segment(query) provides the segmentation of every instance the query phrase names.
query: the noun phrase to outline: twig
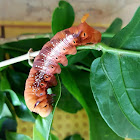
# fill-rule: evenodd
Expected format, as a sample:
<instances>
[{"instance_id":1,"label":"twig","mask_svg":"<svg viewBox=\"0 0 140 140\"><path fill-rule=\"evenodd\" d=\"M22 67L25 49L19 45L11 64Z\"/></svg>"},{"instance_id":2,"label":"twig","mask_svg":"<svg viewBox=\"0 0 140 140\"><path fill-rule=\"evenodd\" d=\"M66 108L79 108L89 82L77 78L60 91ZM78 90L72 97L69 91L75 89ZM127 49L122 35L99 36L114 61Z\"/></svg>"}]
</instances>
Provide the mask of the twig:
<instances>
[{"instance_id":1,"label":"twig","mask_svg":"<svg viewBox=\"0 0 140 140\"><path fill-rule=\"evenodd\" d=\"M81 46L77 47L77 50L91 49L96 50L104 52L102 53L108 52L121 55L121 54L124 55L122 54L127 55L134 55L140 57L140 52L133 51L129 50L124 50L116 48L112 48L102 43L98 43L96 44L89 45L83 46ZM38 55L39 53L39 51L35 51L37 52L30 53L30 56L28 53L24 55L17 57L7 60L0 62L0 68L8 65L16 63L22 61L29 59L30 59L29 56L32 57L34 57Z\"/></svg>"},{"instance_id":2,"label":"twig","mask_svg":"<svg viewBox=\"0 0 140 140\"><path fill-rule=\"evenodd\" d=\"M29 59L31 58L29 57L36 57L39 53L39 51L35 51L37 52L29 53L31 54L28 53L21 56L20 56L13 58L0 62L0 68L5 66L19 62ZM77 47L77 50L80 50L80 47ZM89 48L92 49L94 48ZM88 48L87 47L87 49L88 49Z\"/></svg>"},{"instance_id":3,"label":"twig","mask_svg":"<svg viewBox=\"0 0 140 140\"><path fill-rule=\"evenodd\" d=\"M0 68L8 65L16 63L22 61L29 59L30 59L29 56L28 52L27 54L25 54L21 56L16 57L11 59L0 62ZM34 57L38 55L39 53L39 51L34 52L30 53L30 57Z\"/></svg>"}]
</instances>

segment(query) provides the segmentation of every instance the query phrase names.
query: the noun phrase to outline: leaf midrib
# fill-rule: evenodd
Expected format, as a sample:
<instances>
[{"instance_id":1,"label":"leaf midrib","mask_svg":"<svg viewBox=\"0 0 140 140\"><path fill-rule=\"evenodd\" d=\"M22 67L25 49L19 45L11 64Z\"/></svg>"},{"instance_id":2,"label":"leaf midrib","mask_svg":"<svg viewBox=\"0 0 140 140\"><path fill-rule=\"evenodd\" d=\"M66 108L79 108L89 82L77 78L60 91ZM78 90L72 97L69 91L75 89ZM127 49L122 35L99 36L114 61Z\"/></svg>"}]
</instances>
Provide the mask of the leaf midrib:
<instances>
[{"instance_id":1,"label":"leaf midrib","mask_svg":"<svg viewBox=\"0 0 140 140\"><path fill-rule=\"evenodd\" d=\"M106 77L109 81L113 90L114 95L118 103L120 108L124 115L131 124L134 125L132 122L127 116L123 110L116 96L115 91L112 80L110 78L108 74L106 69L105 68L102 58L104 57L102 55L101 60L101 65ZM133 108L134 108L135 111L139 114L135 109L131 101L130 101ZM125 92L127 93L127 97L128 95L128 93L125 87ZM122 72L121 75L122 77ZM123 83L124 85L124 80ZM128 97L129 99L130 100L130 98ZM105 54L104 53L104 55L105 55ZM120 62L120 61L119 60L119 62ZM122 78L123 80L123 77ZM136 126L135 125L135 127L136 127ZM138 128L137 127L137 129L138 129Z\"/></svg>"}]
</instances>

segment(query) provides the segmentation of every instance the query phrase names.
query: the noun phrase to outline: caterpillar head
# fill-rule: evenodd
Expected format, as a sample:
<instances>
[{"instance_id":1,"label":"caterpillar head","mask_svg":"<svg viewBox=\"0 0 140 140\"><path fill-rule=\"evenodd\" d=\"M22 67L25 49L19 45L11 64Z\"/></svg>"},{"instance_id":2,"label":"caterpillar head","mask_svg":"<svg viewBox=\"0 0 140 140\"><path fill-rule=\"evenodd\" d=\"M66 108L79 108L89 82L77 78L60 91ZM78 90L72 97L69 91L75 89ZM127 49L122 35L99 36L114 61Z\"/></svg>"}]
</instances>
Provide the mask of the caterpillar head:
<instances>
[{"instance_id":1,"label":"caterpillar head","mask_svg":"<svg viewBox=\"0 0 140 140\"><path fill-rule=\"evenodd\" d=\"M84 45L88 43L97 43L101 41L101 33L90 26L85 22L85 21L89 15L90 14L86 14L81 20L81 24L77 27L78 37L78 45Z\"/></svg>"},{"instance_id":2,"label":"caterpillar head","mask_svg":"<svg viewBox=\"0 0 140 140\"><path fill-rule=\"evenodd\" d=\"M79 44L81 45L84 45L88 43L97 43L101 41L101 33L90 26L85 22L81 23L78 27L79 32L81 32L80 35L80 36L79 42L80 40Z\"/></svg>"}]
</instances>

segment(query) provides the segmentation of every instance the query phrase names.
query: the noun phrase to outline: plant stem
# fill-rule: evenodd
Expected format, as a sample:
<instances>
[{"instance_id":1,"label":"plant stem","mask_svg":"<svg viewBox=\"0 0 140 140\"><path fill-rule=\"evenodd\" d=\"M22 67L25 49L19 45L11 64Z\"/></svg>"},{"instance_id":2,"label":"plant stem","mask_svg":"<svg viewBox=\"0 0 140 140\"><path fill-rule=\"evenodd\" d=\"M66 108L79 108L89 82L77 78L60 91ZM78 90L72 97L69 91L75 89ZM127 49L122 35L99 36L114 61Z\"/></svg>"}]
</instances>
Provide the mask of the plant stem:
<instances>
[{"instance_id":1,"label":"plant stem","mask_svg":"<svg viewBox=\"0 0 140 140\"><path fill-rule=\"evenodd\" d=\"M134 55L140 57L140 52L128 50L119 49L117 48L113 48L108 46L103 43L98 43L97 44L87 45L85 46L81 46L77 47L77 50L91 49L101 51L104 53L107 52L116 53L120 55L126 54L127 55ZM17 57L7 60L0 62L0 68L8 65L16 63L22 61L29 59L29 55L27 52L27 54ZM37 52L30 53L30 57L34 57L38 55L39 51L35 51Z\"/></svg>"},{"instance_id":2,"label":"plant stem","mask_svg":"<svg viewBox=\"0 0 140 140\"><path fill-rule=\"evenodd\" d=\"M98 43L96 44L84 46L81 46L77 47L77 50L90 49L101 51L104 52L102 53L109 52L116 53L120 55L126 54L127 55L132 55L139 56L140 58L140 52L136 51L126 50L115 48L110 47L106 45L103 43Z\"/></svg>"},{"instance_id":3,"label":"plant stem","mask_svg":"<svg viewBox=\"0 0 140 140\"><path fill-rule=\"evenodd\" d=\"M96 122L94 121L96 121L94 117L95 114L94 113L89 111L88 113L87 111L89 122L89 132L90 140L98 140L99 139L97 134L98 134L96 126Z\"/></svg>"},{"instance_id":4,"label":"plant stem","mask_svg":"<svg viewBox=\"0 0 140 140\"><path fill-rule=\"evenodd\" d=\"M90 72L90 69L83 66L77 65L75 65L75 67L81 70L84 70Z\"/></svg>"},{"instance_id":5,"label":"plant stem","mask_svg":"<svg viewBox=\"0 0 140 140\"><path fill-rule=\"evenodd\" d=\"M108 33L102 33L102 37L107 38L111 38L116 34Z\"/></svg>"},{"instance_id":6,"label":"plant stem","mask_svg":"<svg viewBox=\"0 0 140 140\"><path fill-rule=\"evenodd\" d=\"M0 68L8 65L16 63L22 61L29 59L31 59L28 57L34 57L38 55L39 53L39 51L34 52L30 53L30 56L28 53L21 56L16 57L11 59L0 62Z\"/></svg>"}]
</instances>

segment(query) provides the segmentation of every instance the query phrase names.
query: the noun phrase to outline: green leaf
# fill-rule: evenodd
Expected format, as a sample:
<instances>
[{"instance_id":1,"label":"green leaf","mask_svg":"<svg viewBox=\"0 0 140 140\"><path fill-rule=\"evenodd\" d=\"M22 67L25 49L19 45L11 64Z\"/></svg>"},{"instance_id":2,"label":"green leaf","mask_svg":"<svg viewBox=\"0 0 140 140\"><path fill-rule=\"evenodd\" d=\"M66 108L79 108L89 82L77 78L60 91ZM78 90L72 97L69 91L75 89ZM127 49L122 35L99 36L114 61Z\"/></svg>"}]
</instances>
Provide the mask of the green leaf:
<instances>
[{"instance_id":1,"label":"green leaf","mask_svg":"<svg viewBox=\"0 0 140 140\"><path fill-rule=\"evenodd\" d=\"M136 69L139 65L138 64L137 57L129 55L120 55L109 53L105 53L101 58L95 60L93 63L91 67L91 73L90 80L93 93L100 112L102 116L111 129L120 136L125 138L126 137L133 138L135 139L140 138L140 131L134 127L138 128L140 123L138 120L140 119L139 114L139 93L138 95L139 87L139 73L138 68Z\"/></svg>"},{"instance_id":2,"label":"green leaf","mask_svg":"<svg viewBox=\"0 0 140 140\"><path fill-rule=\"evenodd\" d=\"M111 24L107 30L106 29L105 33L112 33L116 34L117 33L121 30L122 23L122 19L118 18L116 18Z\"/></svg>"},{"instance_id":3,"label":"green leaf","mask_svg":"<svg viewBox=\"0 0 140 140\"><path fill-rule=\"evenodd\" d=\"M50 132L49 140L59 140L58 137L57 137L51 133Z\"/></svg>"},{"instance_id":4,"label":"green leaf","mask_svg":"<svg viewBox=\"0 0 140 140\"><path fill-rule=\"evenodd\" d=\"M4 52L9 52L11 56L12 55L14 57L27 53L31 47L34 51L39 50L40 50L47 41L49 41L49 38L35 38L33 39L28 39L20 40L12 42L6 43L0 46L2 48L6 51Z\"/></svg>"},{"instance_id":5,"label":"green leaf","mask_svg":"<svg viewBox=\"0 0 140 140\"><path fill-rule=\"evenodd\" d=\"M4 60L4 51L0 46L0 62Z\"/></svg>"},{"instance_id":6,"label":"green leaf","mask_svg":"<svg viewBox=\"0 0 140 140\"><path fill-rule=\"evenodd\" d=\"M7 78L6 71L2 71L1 73L0 71L0 90L4 91L6 89L10 89L10 85L8 79Z\"/></svg>"},{"instance_id":7,"label":"green leaf","mask_svg":"<svg viewBox=\"0 0 140 140\"><path fill-rule=\"evenodd\" d=\"M0 115L1 115L3 108L4 103L5 101L5 97L4 92L0 91Z\"/></svg>"},{"instance_id":8,"label":"green leaf","mask_svg":"<svg viewBox=\"0 0 140 140\"><path fill-rule=\"evenodd\" d=\"M135 50L139 51L140 49L140 35L139 37L140 33L140 17L139 19L140 11L140 7L139 7L136 12L130 23L125 27L118 33L115 35L111 41L110 46L117 48L127 49L131 50Z\"/></svg>"},{"instance_id":9,"label":"green leaf","mask_svg":"<svg viewBox=\"0 0 140 140\"><path fill-rule=\"evenodd\" d=\"M71 65L81 61L90 53L90 50L83 50L76 53L78 54L75 55L68 55L67 60L68 58L68 65Z\"/></svg>"},{"instance_id":10,"label":"green leaf","mask_svg":"<svg viewBox=\"0 0 140 140\"><path fill-rule=\"evenodd\" d=\"M91 50L95 58L101 57L102 53L101 51L97 50Z\"/></svg>"},{"instance_id":11,"label":"green leaf","mask_svg":"<svg viewBox=\"0 0 140 140\"><path fill-rule=\"evenodd\" d=\"M140 90L139 88L140 78L140 74L138 69L140 69L139 60L140 59L139 57L124 55L119 55L110 53L106 53L102 58L102 66L107 77L109 79L114 91L114 93L116 96L116 98L122 110L131 123L133 123L139 130L140 128L140 117L139 110L138 108L139 104L136 105L135 103L138 103L136 99L134 102L134 98L136 95L138 99L139 96L138 91ZM110 63L111 67L108 66L108 63ZM133 93L134 96L130 95ZM111 62L109 61L112 60ZM131 81L130 79L131 77ZM128 109L129 107L129 111Z\"/></svg>"},{"instance_id":12,"label":"green leaf","mask_svg":"<svg viewBox=\"0 0 140 140\"><path fill-rule=\"evenodd\" d=\"M8 132L7 130L6 135L6 140L30 140L32 139L28 136L21 134L20 134L13 132Z\"/></svg>"},{"instance_id":13,"label":"green leaf","mask_svg":"<svg viewBox=\"0 0 140 140\"><path fill-rule=\"evenodd\" d=\"M7 106L9 110L12 115L12 118L16 120L15 110L14 110L13 106L7 97L5 97L5 101L6 105ZM5 112L5 111L4 110L4 112Z\"/></svg>"},{"instance_id":14,"label":"green leaf","mask_svg":"<svg viewBox=\"0 0 140 140\"><path fill-rule=\"evenodd\" d=\"M13 107L12 105L12 108L10 102L9 104L9 108L10 106L13 115L16 113L19 118L25 121L30 121L34 122L34 118L32 114L28 109L25 104L25 102L23 96L19 94L16 94L13 90L9 89L5 89L8 87L11 88L11 87L18 93L22 93L23 95L24 90L24 86L27 76L27 75L22 73L16 72L10 69L8 69L8 77L11 85L10 86L7 79L6 80L6 75L5 71L3 76L2 74L2 79L1 83L4 83L2 84L1 85L1 86L4 85L2 88L6 94L9 99L10 99L12 103L15 107L14 107L15 109L15 113L14 110L12 109ZM3 116L5 114L4 112ZM8 83L8 84L4 84L7 83ZM3 75L3 72L2 73ZM7 85L9 86L6 86ZM19 87L21 88L18 88ZM1 103L2 105L2 102Z\"/></svg>"},{"instance_id":15,"label":"green leaf","mask_svg":"<svg viewBox=\"0 0 140 140\"><path fill-rule=\"evenodd\" d=\"M19 72L9 69L8 69L7 73L8 77L11 87L15 93L16 92L18 94L22 94L23 95L25 87L25 83L28 76L29 75Z\"/></svg>"},{"instance_id":16,"label":"green leaf","mask_svg":"<svg viewBox=\"0 0 140 140\"><path fill-rule=\"evenodd\" d=\"M3 66L5 67L0 67L0 71L2 71L8 67L9 66Z\"/></svg>"},{"instance_id":17,"label":"green leaf","mask_svg":"<svg viewBox=\"0 0 140 140\"><path fill-rule=\"evenodd\" d=\"M53 34L55 34L60 31L65 29L71 27L74 21L74 16L75 18L74 13L74 11L72 7L68 2L64 1L59 1L59 7L56 8L53 13L52 18L52 30Z\"/></svg>"},{"instance_id":18,"label":"green leaf","mask_svg":"<svg viewBox=\"0 0 140 140\"><path fill-rule=\"evenodd\" d=\"M27 61L23 61L19 63L16 63L12 65L13 69L17 72L23 73L28 75L31 68L31 67L28 62L28 59Z\"/></svg>"},{"instance_id":19,"label":"green leaf","mask_svg":"<svg viewBox=\"0 0 140 140\"><path fill-rule=\"evenodd\" d=\"M61 90L62 88L62 94L57 107L67 112L71 113L75 113L80 110L82 109L82 107L79 103L70 93L65 87L63 84L62 85Z\"/></svg>"},{"instance_id":20,"label":"green leaf","mask_svg":"<svg viewBox=\"0 0 140 140\"><path fill-rule=\"evenodd\" d=\"M109 44L113 36L121 30L122 24L122 20L120 18L116 18L111 24L107 30L103 33L102 34L102 41L100 41L106 43L104 44Z\"/></svg>"},{"instance_id":21,"label":"green leaf","mask_svg":"<svg viewBox=\"0 0 140 140\"><path fill-rule=\"evenodd\" d=\"M6 139L6 131L11 131L15 132L16 130L17 124L16 120L9 118L3 118L1 119L0 120L0 138L2 138L4 140Z\"/></svg>"},{"instance_id":22,"label":"green leaf","mask_svg":"<svg viewBox=\"0 0 140 140\"><path fill-rule=\"evenodd\" d=\"M18 97L14 91L10 89L6 89L8 90L5 90L5 92L10 94L10 96L12 103L14 106L18 106L22 104L21 103Z\"/></svg>"},{"instance_id":23,"label":"green leaf","mask_svg":"<svg viewBox=\"0 0 140 140\"><path fill-rule=\"evenodd\" d=\"M7 117L12 118L12 114L9 108L5 102L3 105L2 111L0 115L0 118Z\"/></svg>"},{"instance_id":24,"label":"green leaf","mask_svg":"<svg viewBox=\"0 0 140 140\"><path fill-rule=\"evenodd\" d=\"M7 78L7 77L6 73L7 75L6 71L2 71L0 74L1 75L0 84L0 90L5 91L5 92L10 94L11 102L12 100L13 105L18 106L16 105L20 105L20 102L15 92L11 90L11 87L9 82Z\"/></svg>"},{"instance_id":25,"label":"green leaf","mask_svg":"<svg viewBox=\"0 0 140 140\"><path fill-rule=\"evenodd\" d=\"M83 66L90 68L91 64L93 60L94 58L95 60L95 57L92 52L92 50L91 50L86 57L85 57L80 61L79 61L82 65L83 63Z\"/></svg>"},{"instance_id":26,"label":"green leaf","mask_svg":"<svg viewBox=\"0 0 140 140\"><path fill-rule=\"evenodd\" d=\"M33 140L48 140L49 138L50 133L51 129L51 128L53 117L55 110L56 107L58 103L59 99L61 95L61 85L58 77L57 75L57 79L58 83L56 87L52 88L53 93L56 94L55 102L56 100L53 110L48 117L44 118L43 118L38 115L37 120L36 118L35 125L33 131Z\"/></svg>"},{"instance_id":27,"label":"green leaf","mask_svg":"<svg viewBox=\"0 0 140 140\"><path fill-rule=\"evenodd\" d=\"M98 113L96 105L91 91L89 80L89 72L77 70L75 67L65 67L67 68L63 68L61 74L61 78L63 83L67 89L80 103L85 109L87 113L89 118L90 130L90 140L110 140L108 139L112 140L112 136L113 138L113 140L118 140L122 139L120 138L114 133L112 131L102 120L100 116L94 118L95 114L100 113ZM105 135L100 135L104 132L107 132L111 136L106 137L106 133L103 134ZM96 124L99 120L101 124L99 125ZM98 118L100 117L100 118L97 122L97 118Z\"/></svg>"},{"instance_id":28,"label":"green leaf","mask_svg":"<svg viewBox=\"0 0 140 140\"><path fill-rule=\"evenodd\" d=\"M63 140L84 140L79 134L75 134L71 136L69 136Z\"/></svg>"},{"instance_id":29,"label":"green leaf","mask_svg":"<svg viewBox=\"0 0 140 140\"><path fill-rule=\"evenodd\" d=\"M31 112L27 107L25 103L24 97L22 95L18 95L19 100L20 98L21 105L20 106L16 106L14 107L15 109L16 114L20 119L24 121L35 122L35 120L33 116L33 112L32 114Z\"/></svg>"}]
</instances>

